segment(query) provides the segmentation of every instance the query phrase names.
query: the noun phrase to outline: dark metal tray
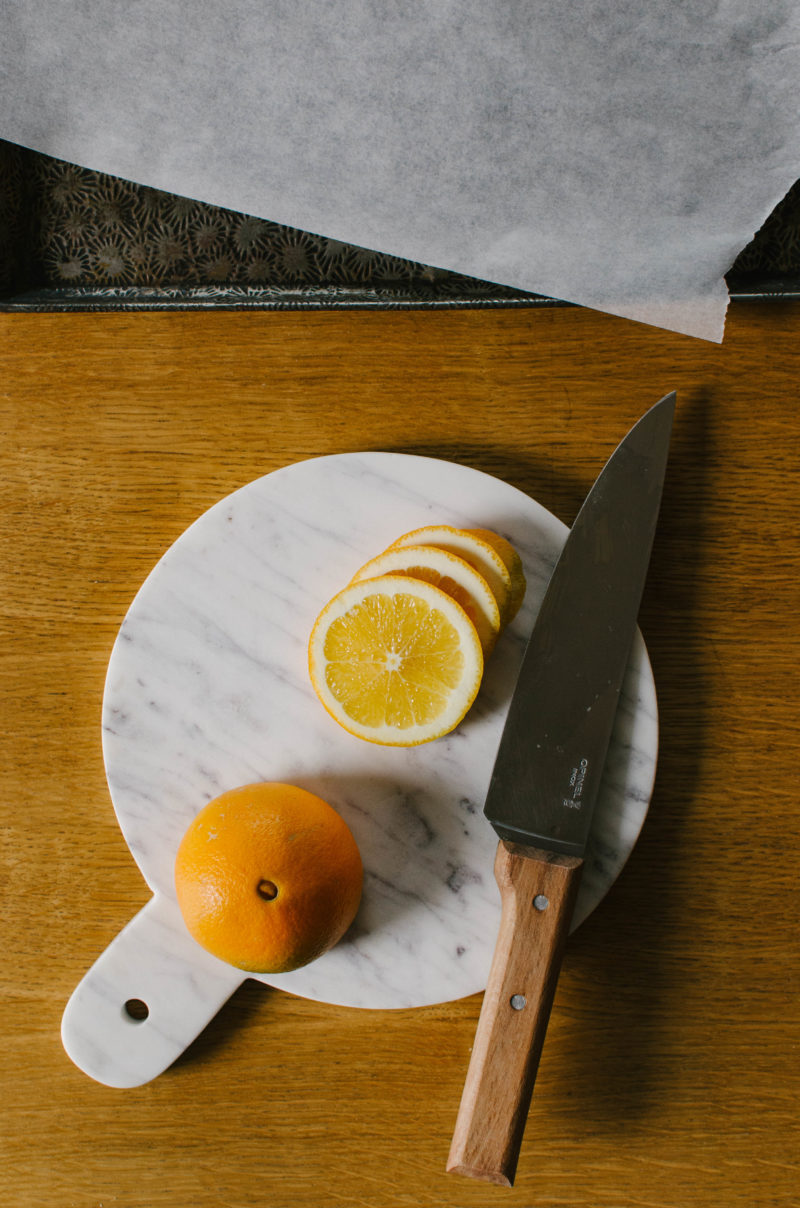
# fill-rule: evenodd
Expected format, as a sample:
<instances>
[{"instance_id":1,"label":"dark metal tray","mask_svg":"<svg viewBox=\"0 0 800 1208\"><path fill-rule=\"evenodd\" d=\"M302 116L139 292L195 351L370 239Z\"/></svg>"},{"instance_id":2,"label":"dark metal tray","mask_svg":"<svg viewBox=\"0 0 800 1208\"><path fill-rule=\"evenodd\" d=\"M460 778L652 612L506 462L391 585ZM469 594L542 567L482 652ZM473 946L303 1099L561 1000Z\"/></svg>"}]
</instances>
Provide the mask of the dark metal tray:
<instances>
[{"instance_id":1,"label":"dark metal tray","mask_svg":"<svg viewBox=\"0 0 800 1208\"><path fill-rule=\"evenodd\" d=\"M263 309L541 307L566 305L558 300L489 283L376 252L125 181L0 141L0 311L203 309ZM732 298L766 299L800 297L800 181L737 259L726 279Z\"/></svg>"}]
</instances>

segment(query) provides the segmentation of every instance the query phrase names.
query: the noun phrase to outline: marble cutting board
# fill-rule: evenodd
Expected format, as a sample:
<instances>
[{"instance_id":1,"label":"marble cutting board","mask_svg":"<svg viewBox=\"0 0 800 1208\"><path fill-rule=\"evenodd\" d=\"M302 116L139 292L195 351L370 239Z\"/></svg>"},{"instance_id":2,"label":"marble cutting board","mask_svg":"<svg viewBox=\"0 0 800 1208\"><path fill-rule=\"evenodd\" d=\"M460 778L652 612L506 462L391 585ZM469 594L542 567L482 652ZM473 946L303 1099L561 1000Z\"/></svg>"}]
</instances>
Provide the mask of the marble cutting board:
<instances>
[{"instance_id":1,"label":"marble cutting board","mask_svg":"<svg viewBox=\"0 0 800 1208\"><path fill-rule=\"evenodd\" d=\"M321 795L347 819L366 865L363 901L354 925L339 946L300 971L257 979L297 995L356 1008L405 1008L455 999L483 990L499 925L500 903L492 872L496 839L481 810L523 647L568 528L528 496L500 480L456 463L395 453L369 452L308 459L266 475L225 498L198 519L163 556L137 594L120 630L109 664L103 707L103 748L110 792L120 827L153 896L92 966L69 1000L61 1023L64 1048L80 1069L106 1085L125 1087L149 1082L177 1058L247 975L210 956L190 938L175 903L172 875L177 844L197 810L223 790L262 779L292 782ZM383 748L346 734L322 709L307 678L307 639L319 609L362 565L405 531L431 523L491 528L510 538L522 556L528 585L525 603L490 657L477 701L460 728L441 740L413 749ZM646 816L655 773L658 731L654 683L644 643L638 631L622 693L572 928L596 907L623 868ZM146 1019L131 1014L131 1001L147 1004Z\"/></svg>"}]
</instances>

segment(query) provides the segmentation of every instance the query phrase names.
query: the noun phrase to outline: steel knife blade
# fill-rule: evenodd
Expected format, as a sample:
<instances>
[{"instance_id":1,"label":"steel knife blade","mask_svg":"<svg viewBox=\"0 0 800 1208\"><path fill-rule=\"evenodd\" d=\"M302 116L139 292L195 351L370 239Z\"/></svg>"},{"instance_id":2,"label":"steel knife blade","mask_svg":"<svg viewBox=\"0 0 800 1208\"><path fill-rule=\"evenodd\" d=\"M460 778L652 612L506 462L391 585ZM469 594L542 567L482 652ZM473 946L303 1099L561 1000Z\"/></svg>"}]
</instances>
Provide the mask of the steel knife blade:
<instances>
[{"instance_id":1,"label":"steel knife blade","mask_svg":"<svg viewBox=\"0 0 800 1208\"><path fill-rule=\"evenodd\" d=\"M659 400L630 430L605 465L579 511L551 577L526 648L495 761L484 812L500 838L494 870L503 903L500 927L446 1170L510 1186L513 1182L539 1061L580 878L584 854L634 634L659 513L675 406L674 392Z\"/></svg>"}]
</instances>

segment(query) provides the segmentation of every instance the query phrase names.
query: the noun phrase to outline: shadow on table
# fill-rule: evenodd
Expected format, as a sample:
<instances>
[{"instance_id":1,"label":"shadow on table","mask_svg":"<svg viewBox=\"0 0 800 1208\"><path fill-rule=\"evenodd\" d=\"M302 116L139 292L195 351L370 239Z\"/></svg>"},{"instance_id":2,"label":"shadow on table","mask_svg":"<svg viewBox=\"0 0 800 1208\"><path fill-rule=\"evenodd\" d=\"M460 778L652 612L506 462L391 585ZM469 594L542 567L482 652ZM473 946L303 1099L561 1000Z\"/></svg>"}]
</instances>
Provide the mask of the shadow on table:
<instances>
[{"instance_id":1,"label":"shadow on table","mask_svg":"<svg viewBox=\"0 0 800 1208\"><path fill-rule=\"evenodd\" d=\"M276 993L273 989L253 979L246 979L234 992L203 1030L170 1067L167 1075L184 1067L211 1061L230 1044L235 1037L246 1034L250 1021L262 1013L265 1007L265 996Z\"/></svg>"}]
</instances>

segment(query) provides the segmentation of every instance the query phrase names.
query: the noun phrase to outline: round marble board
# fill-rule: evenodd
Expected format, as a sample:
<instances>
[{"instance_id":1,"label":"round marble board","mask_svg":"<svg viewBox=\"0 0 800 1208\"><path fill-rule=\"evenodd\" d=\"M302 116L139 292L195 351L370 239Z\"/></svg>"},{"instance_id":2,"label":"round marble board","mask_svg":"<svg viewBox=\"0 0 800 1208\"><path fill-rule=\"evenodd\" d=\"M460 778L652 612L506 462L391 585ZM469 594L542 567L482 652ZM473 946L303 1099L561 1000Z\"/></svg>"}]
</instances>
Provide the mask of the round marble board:
<instances>
[{"instance_id":1,"label":"round marble board","mask_svg":"<svg viewBox=\"0 0 800 1208\"><path fill-rule=\"evenodd\" d=\"M104 756L112 799L126 841L154 896L100 958L70 999L61 1033L70 1056L90 1075L112 1085L135 1085L156 1075L184 1049L246 975L208 955L188 936L174 900L173 867L177 846L190 820L205 803L228 788L262 780L290 782L316 792L342 814L356 838L366 867L362 905L353 927L336 948L303 969L258 980L311 999L360 1008L403 1008L455 999L484 989L499 924L500 903L492 871L497 839L481 810L525 642L568 528L524 493L480 471L432 458L370 451L305 460L264 476L225 498L198 519L165 554L139 591L122 625L108 668L103 715ZM528 585L524 606L489 658L477 701L458 730L435 742L409 749L380 747L349 735L330 718L314 695L307 672L307 640L317 613L363 564L407 530L435 523L495 529L512 541L522 557ZM654 685L644 644L638 631L624 684L572 927L591 913L621 871L645 819L655 772L658 727ZM150 1014L134 1021L126 1002L144 1001Z\"/></svg>"}]
</instances>

